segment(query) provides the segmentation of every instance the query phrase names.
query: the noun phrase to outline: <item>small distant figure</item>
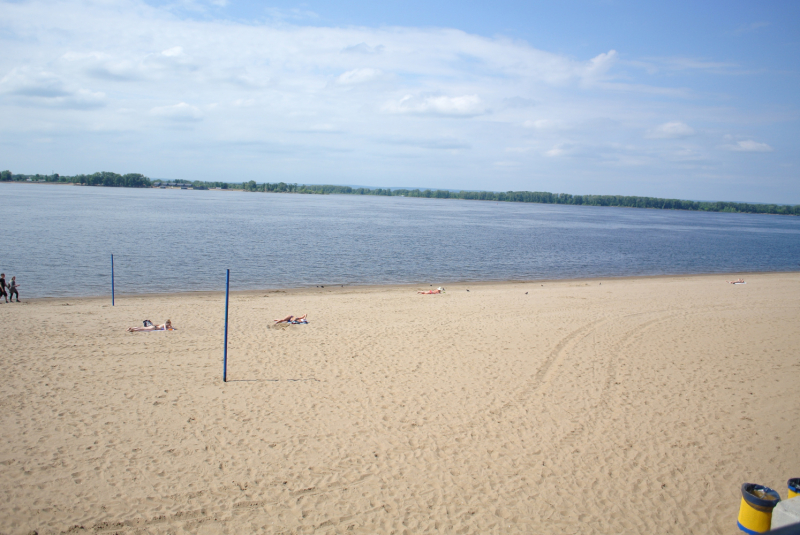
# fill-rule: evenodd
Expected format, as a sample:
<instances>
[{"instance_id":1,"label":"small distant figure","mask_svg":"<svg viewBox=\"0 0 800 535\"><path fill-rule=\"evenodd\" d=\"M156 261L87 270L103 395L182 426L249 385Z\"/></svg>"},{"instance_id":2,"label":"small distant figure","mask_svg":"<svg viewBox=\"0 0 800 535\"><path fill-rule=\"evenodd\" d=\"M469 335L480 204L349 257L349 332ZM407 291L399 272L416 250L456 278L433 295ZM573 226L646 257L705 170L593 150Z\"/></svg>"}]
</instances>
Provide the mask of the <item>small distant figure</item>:
<instances>
[{"instance_id":1,"label":"small distant figure","mask_svg":"<svg viewBox=\"0 0 800 535\"><path fill-rule=\"evenodd\" d=\"M144 327L130 327L126 330L129 332L138 332L161 331L167 331L176 330L172 324L170 319L167 319L165 323L160 325L155 325L149 320L144 320Z\"/></svg>"},{"instance_id":2,"label":"small distant figure","mask_svg":"<svg viewBox=\"0 0 800 535\"><path fill-rule=\"evenodd\" d=\"M11 302L15 301L14 300L14 296L16 295L16 302L20 303L19 298L18 287L20 286L16 283L15 276L12 276L10 283L8 285L8 296Z\"/></svg>"},{"instance_id":3,"label":"small distant figure","mask_svg":"<svg viewBox=\"0 0 800 535\"><path fill-rule=\"evenodd\" d=\"M744 279L741 278L734 281L726 281L729 282L731 284L745 284L745 283Z\"/></svg>"},{"instance_id":4,"label":"small distant figure","mask_svg":"<svg viewBox=\"0 0 800 535\"><path fill-rule=\"evenodd\" d=\"M445 289L441 287L440 287L435 290L422 291L418 291L418 294L439 294L444 293Z\"/></svg>"},{"instance_id":5,"label":"small distant figure","mask_svg":"<svg viewBox=\"0 0 800 535\"><path fill-rule=\"evenodd\" d=\"M525 292L525 295L528 295L528 292Z\"/></svg>"},{"instance_id":6,"label":"small distant figure","mask_svg":"<svg viewBox=\"0 0 800 535\"><path fill-rule=\"evenodd\" d=\"M277 324L283 323L296 324L308 324L307 318L307 314L302 315L304 316L295 317L291 315L281 319L276 319L273 321Z\"/></svg>"},{"instance_id":7,"label":"small distant figure","mask_svg":"<svg viewBox=\"0 0 800 535\"><path fill-rule=\"evenodd\" d=\"M0 296L4 297L5 298L5 302L8 303L8 295L6 291L6 287L5 274L3 273L1 274L0 275Z\"/></svg>"}]
</instances>

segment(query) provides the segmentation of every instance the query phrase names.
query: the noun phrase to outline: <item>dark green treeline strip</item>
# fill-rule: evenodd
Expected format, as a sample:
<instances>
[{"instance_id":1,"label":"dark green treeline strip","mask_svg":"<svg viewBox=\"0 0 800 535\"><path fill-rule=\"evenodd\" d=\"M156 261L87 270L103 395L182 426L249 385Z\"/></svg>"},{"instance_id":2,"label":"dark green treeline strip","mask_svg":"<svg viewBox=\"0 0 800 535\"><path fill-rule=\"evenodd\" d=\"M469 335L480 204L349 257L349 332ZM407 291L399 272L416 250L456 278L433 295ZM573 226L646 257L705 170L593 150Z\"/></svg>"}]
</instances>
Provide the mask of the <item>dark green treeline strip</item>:
<instances>
[{"instance_id":1,"label":"dark green treeline strip","mask_svg":"<svg viewBox=\"0 0 800 535\"><path fill-rule=\"evenodd\" d=\"M75 183L93 186L120 187L151 187L151 182L149 178L141 174L131 174L121 175L110 172L98 172L91 175L62 176L58 174L48 175L28 175L14 174L7 170L0 172L0 181L64 183Z\"/></svg>"},{"instance_id":2,"label":"dark green treeline strip","mask_svg":"<svg viewBox=\"0 0 800 535\"><path fill-rule=\"evenodd\" d=\"M0 176L1 181L57 182L112 187L158 187L163 185L192 187L196 189L216 188L248 191L308 194L340 194L397 196L448 199L481 200L491 201L573 205L604 206L737 213L754 213L784 215L800 215L800 205L757 204L729 202L704 202L647 197L608 195L574 195L562 193L519 191L498 192L478 191L466 191L372 188L354 188L346 186L322 185L301 185L289 183L258 183L254 181L235 183L195 181L191 182L166 182L151 179L140 174L121 175L109 172L99 172L91 175L61 176L57 174L49 175L24 175L14 174L9 171L1 171Z\"/></svg>"}]
</instances>

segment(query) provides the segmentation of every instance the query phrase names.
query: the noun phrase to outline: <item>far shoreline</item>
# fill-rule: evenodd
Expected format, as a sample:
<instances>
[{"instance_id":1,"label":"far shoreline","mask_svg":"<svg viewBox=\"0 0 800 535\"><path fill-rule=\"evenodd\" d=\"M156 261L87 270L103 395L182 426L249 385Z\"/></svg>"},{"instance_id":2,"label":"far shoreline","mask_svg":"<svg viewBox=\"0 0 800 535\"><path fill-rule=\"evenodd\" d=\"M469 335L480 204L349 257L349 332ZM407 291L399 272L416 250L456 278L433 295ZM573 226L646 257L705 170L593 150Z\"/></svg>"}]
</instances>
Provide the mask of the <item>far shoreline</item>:
<instances>
[{"instance_id":1,"label":"far shoreline","mask_svg":"<svg viewBox=\"0 0 800 535\"><path fill-rule=\"evenodd\" d=\"M90 187L106 187L128 189L170 189L212 191L237 191L247 193L268 193L379 196L434 199L439 200L470 200L474 201L569 206L583 206L666 210L682 212L737 213L760 215L800 215L800 205L784 204L755 201L720 201L694 200L610 194L579 194L521 191L500 192L479 190L425 189L418 188L412 189L392 187L385 188L315 184L302 184L298 190L298 183L257 183L250 181L255 189L248 189L246 182L235 188L240 183L232 182L223 183L234 187L213 187L206 181L199 186L193 181L184 183L185 187L167 186L126 186L75 182L3 180L0 183L21 184L48 184ZM293 189L269 189L270 186L283 186L292 185ZM487 194L493 198L473 195ZM142 175L138 175L147 180L152 180ZM567 200L559 200L566 195Z\"/></svg>"},{"instance_id":2,"label":"far shoreline","mask_svg":"<svg viewBox=\"0 0 800 535\"><path fill-rule=\"evenodd\" d=\"M593 282L612 282L655 281L660 280L698 278L772 276L800 274L800 270L795 271L737 272L718 272L679 274L599 276L557 279L538 279L483 281L452 281L376 284L330 284L310 286L286 287L269 287L257 289L233 290L229 293L235 296L254 297L260 294L279 294L296 295L330 293L369 293L387 291L426 289L430 287L449 287L454 289L482 288L495 286L502 287L518 285L571 284L580 283L586 285ZM115 300L126 299L142 299L188 297L208 298L224 296L225 290L199 290L193 291L142 293L115 293ZM71 300L84 302L96 300L108 301L112 298L109 293L101 295L34 297L22 300L22 303L51 303L58 300Z\"/></svg>"}]
</instances>

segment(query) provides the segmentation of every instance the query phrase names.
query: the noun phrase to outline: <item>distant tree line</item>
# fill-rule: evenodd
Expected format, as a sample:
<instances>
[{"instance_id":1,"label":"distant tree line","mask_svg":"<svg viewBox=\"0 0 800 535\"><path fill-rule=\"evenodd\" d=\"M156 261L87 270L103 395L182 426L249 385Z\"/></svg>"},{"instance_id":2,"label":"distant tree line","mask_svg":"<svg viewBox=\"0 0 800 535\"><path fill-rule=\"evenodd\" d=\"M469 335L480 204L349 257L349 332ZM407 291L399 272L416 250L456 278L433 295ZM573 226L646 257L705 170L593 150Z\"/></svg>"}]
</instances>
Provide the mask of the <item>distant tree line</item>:
<instances>
[{"instance_id":1,"label":"distant tree line","mask_svg":"<svg viewBox=\"0 0 800 535\"><path fill-rule=\"evenodd\" d=\"M346 194L417 197L444 199L483 200L491 201L575 205L602 206L680 210L740 213L757 213L783 215L800 215L800 205L754 204L748 203L693 201L648 197L609 195L574 195L563 193L519 191L498 192L480 191L465 191L374 188L355 188L344 186L323 185L271 184L256 185L251 181L248 191L283 191L310 194Z\"/></svg>"},{"instance_id":2,"label":"distant tree line","mask_svg":"<svg viewBox=\"0 0 800 535\"><path fill-rule=\"evenodd\" d=\"M48 175L34 174L36 175L15 174L8 170L3 170L0 174L0 181L32 182L37 183L67 183L91 186L118 187L144 188L157 187L163 184L192 186L196 189L203 189L214 188L227 189L232 185L226 182L182 181L167 182L157 179L151 179L142 174L134 173L122 175L108 171L94 173L90 175L82 174L71 176L55 174Z\"/></svg>"},{"instance_id":3,"label":"distant tree line","mask_svg":"<svg viewBox=\"0 0 800 535\"><path fill-rule=\"evenodd\" d=\"M36 175L28 175L14 174L7 170L0 172L0 181L35 182L66 183L75 183L90 186L121 187L131 187L136 188L151 187L151 180L144 175L135 173L122 175L111 172L98 172L90 175L62 176L58 174L46 175L34 174Z\"/></svg>"},{"instance_id":4,"label":"distant tree line","mask_svg":"<svg viewBox=\"0 0 800 535\"><path fill-rule=\"evenodd\" d=\"M519 191L498 192L480 191L467 191L373 188L354 188L347 186L323 185L299 185L295 183L258 183L251 181L241 183L211 182L202 181L180 182L196 189L206 189L213 188L261 192L312 194L341 194L395 196L447 199L454 199L572 205L605 206L718 212L775 214L780 215L800 215L800 205L757 204L747 203L695 201L647 197L608 195L574 195L562 193ZM26 175L14 174L7 170L0 172L0 181L15 181L76 183L91 186L122 187L157 187L163 183L159 180L152 180L141 174L120 175L112 172L99 172L89 175L61 176L57 174L49 175Z\"/></svg>"}]
</instances>

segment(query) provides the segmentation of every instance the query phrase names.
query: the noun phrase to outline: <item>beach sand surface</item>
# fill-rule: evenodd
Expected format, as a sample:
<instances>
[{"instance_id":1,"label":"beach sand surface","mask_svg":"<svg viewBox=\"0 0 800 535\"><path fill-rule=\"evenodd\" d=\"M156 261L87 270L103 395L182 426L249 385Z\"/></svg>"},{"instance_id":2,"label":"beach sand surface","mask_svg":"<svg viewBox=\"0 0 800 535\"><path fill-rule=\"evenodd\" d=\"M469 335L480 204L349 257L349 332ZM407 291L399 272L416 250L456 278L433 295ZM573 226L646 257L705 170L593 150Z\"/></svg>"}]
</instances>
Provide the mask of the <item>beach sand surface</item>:
<instances>
[{"instance_id":1,"label":"beach sand surface","mask_svg":"<svg viewBox=\"0 0 800 535\"><path fill-rule=\"evenodd\" d=\"M786 494L786 480L800 475L800 357L800 273L744 274L747 285L728 285L726 275L448 285L444 295L418 295L429 286L316 288L231 294L227 384L222 382L224 294L118 297L113 308L109 298L47 299L0 305L3 340L0 395L0 533L240 534L245 533L735 533L742 482L761 483ZM126 327L170 318L178 331L128 334ZM309 325L273 326L273 318L308 313Z\"/></svg>"}]
</instances>

